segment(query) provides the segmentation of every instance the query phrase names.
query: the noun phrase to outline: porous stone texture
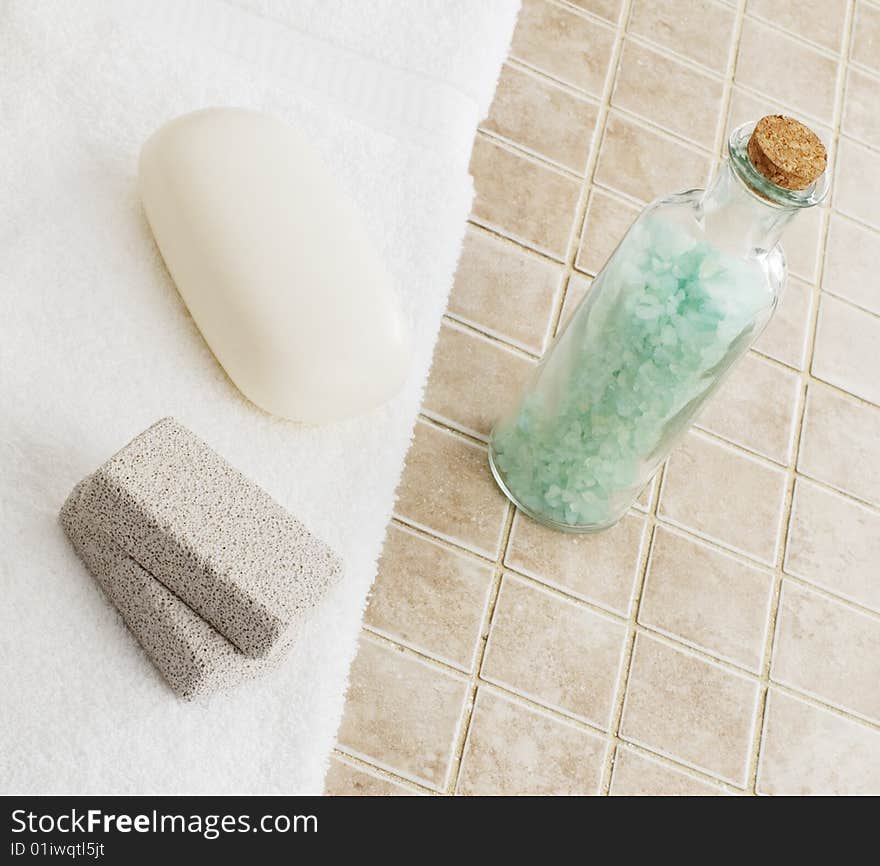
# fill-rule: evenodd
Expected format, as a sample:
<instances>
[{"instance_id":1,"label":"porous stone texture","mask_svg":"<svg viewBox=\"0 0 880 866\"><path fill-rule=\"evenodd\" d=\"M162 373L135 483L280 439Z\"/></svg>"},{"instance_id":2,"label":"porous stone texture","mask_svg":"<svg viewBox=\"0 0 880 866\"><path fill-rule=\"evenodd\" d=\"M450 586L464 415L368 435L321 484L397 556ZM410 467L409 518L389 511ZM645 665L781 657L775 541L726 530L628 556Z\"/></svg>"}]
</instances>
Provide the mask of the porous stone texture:
<instances>
[{"instance_id":1,"label":"porous stone texture","mask_svg":"<svg viewBox=\"0 0 880 866\"><path fill-rule=\"evenodd\" d=\"M340 559L258 486L246 478L174 419L165 418L153 425L98 469L81 490L80 506L95 528L103 532L126 553L248 656L264 657L293 637L304 616L343 573Z\"/></svg>"},{"instance_id":2,"label":"porous stone texture","mask_svg":"<svg viewBox=\"0 0 880 866\"><path fill-rule=\"evenodd\" d=\"M61 522L73 546L173 690L182 698L194 698L229 688L275 665L292 645L308 615L343 572L340 559L256 485L245 478L175 420L164 419L145 431L73 490L61 510Z\"/></svg>"},{"instance_id":3,"label":"porous stone texture","mask_svg":"<svg viewBox=\"0 0 880 866\"><path fill-rule=\"evenodd\" d=\"M825 147L814 132L796 120L782 115L767 115L758 121L749 140L748 151L750 159L757 170L776 185L792 190L806 189L824 172L827 164L827 155Z\"/></svg>"},{"instance_id":4,"label":"porous stone texture","mask_svg":"<svg viewBox=\"0 0 880 866\"><path fill-rule=\"evenodd\" d=\"M61 522L75 550L119 612L128 627L176 694L185 699L201 697L230 688L268 669L282 657L292 640L280 646L270 658L256 659L245 655L133 559L122 552L120 547L103 531L96 529L80 507L80 494L88 479L75 488L62 509Z\"/></svg>"}]
</instances>

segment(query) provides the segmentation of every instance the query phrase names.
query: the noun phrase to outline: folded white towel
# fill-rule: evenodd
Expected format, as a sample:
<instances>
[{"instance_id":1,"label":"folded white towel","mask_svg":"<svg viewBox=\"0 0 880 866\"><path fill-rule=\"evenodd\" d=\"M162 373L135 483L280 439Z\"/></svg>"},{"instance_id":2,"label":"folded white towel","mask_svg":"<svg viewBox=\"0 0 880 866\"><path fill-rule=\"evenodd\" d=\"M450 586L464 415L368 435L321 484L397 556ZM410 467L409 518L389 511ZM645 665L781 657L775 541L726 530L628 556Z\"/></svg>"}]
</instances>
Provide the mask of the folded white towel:
<instances>
[{"instance_id":1,"label":"folded white towel","mask_svg":"<svg viewBox=\"0 0 880 866\"><path fill-rule=\"evenodd\" d=\"M475 125L487 109L513 27L518 0L397 0L238 0L166 0L146 2L15 0L0 5L0 612L0 784L6 793L318 793L341 714L347 673L454 269L472 194L466 164ZM141 211L135 188L137 150L149 133L174 115L209 105L242 105L271 111L304 129L365 213L376 243L395 278L417 339L412 375L399 398L367 416L327 427L307 428L269 417L242 399L207 349L164 269ZM73 553L58 524L57 511L75 483L141 430L165 414L177 417L343 554L348 573L285 665L268 677L205 703L183 704L165 686Z\"/></svg>"}]
</instances>

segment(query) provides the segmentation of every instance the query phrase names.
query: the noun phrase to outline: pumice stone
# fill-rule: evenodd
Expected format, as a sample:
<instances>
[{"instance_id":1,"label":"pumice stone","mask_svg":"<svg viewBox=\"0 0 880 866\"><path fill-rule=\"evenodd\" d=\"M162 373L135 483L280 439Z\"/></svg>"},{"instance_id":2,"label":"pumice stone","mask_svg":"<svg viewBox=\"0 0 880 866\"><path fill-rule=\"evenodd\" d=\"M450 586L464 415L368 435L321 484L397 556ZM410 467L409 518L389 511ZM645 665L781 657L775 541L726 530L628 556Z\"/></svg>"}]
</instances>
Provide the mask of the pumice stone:
<instances>
[{"instance_id":1,"label":"pumice stone","mask_svg":"<svg viewBox=\"0 0 880 866\"><path fill-rule=\"evenodd\" d=\"M122 552L109 536L93 526L88 515L80 506L79 495L85 482L81 482L68 499L61 512L61 522L77 553L117 609L126 624L175 693L182 698L191 699L226 690L269 669L282 658L293 641L283 642L272 656L262 659L246 656L133 559Z\"/></svg>"},{"instance_id":2,"label":"pumice stone","mask_svg":"<svg viewBox=\"0 0 880 866\"><path fill-rule=\"evenodd\" d=\"M302 134L273 116L245 109L213 108L182 115L162 127L145 143L140 156L139 183L142 202L159 249L183 299L213 353L240 391L261 409L284 418L311 423L330 421L366 412L394 396L407 377L411 353L410 336L390 278L371 241L357 208Z\"/></svg>"},{"instance_id":3,"label":"pumice stone","mask_svg":"<svg viewBox=\"0 0 880 866\"><path fill-rule=\"evenodd\" d=\"M142 645L178 693L190 696L232 684L265 668L291 646L311 612L343 574L341 559L255 484L251 482L174 419L166 418L151 426L76 487L62 510L62 523L81 558L110 597Z\"/></svg>"}]
</instances>

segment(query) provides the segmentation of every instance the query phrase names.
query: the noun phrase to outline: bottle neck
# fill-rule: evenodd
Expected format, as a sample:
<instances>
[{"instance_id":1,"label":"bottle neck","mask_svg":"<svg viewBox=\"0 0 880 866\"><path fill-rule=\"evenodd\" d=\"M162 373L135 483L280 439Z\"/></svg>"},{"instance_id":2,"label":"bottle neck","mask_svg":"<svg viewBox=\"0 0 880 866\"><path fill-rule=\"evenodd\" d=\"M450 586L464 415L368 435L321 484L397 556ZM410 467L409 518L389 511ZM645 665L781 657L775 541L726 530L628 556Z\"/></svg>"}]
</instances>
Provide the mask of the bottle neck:
<instances>
[{"instance_id":1,"label":"bottle neck","mask_svg":"<svg viewBox=\"0 0 880 866\"><path fill-rule=\"evenodd\" d=\"M798 212L799 208L780 205L767 200L750 188L742 178L738 176L731 162L725 161L704 193L699 206L701 218L707 238L716 246L734 255L758 258L764 257L776 246L786 229Z\"/></svg>"},{"instance_id":2,"label":"bottle neck","mask_svg":"<svg viewBox=\"0 0 880 866\"><path fill-rule=\"evenodd\" d=\"M755 124L743 124L733 131L728 141L728 157L703 195L699 205L699 217L703 223L707 239L719 247L739 257L762 258L775 248L787 227L801 209L814 206L823 200L828 190L828 179L826 171L809 187L803 190L789 190L775 184L758 171L748 155L748 144Z\"/></svg>"}]
</instances>

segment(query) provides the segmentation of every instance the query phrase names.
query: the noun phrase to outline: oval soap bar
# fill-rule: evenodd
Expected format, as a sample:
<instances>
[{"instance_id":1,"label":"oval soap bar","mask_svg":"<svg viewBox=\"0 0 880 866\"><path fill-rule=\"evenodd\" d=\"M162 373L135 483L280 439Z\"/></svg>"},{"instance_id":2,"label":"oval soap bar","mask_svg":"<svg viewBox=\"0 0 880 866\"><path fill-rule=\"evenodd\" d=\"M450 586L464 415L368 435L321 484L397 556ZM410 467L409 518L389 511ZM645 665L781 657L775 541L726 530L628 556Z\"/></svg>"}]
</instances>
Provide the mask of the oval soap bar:
<instances>
[{"instance_id":1,"label":"oval soap bar","mask_svg":"<svg viewBox=\"0 0 880 866\"><path fill-rule=\"evenodd\" d=\"M159 129L145 144L140 156L139 183L144 209L162 255L182 297L213 353L240 391L260 408L285 418L307 422L334 420L367 411L391 397L407 377L411 350L409 334L388 275L367 234L360 213L304 136L277 118L248 109L212 108L180 116Z\"/></svg>"}]
</instances>

